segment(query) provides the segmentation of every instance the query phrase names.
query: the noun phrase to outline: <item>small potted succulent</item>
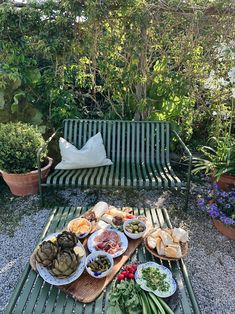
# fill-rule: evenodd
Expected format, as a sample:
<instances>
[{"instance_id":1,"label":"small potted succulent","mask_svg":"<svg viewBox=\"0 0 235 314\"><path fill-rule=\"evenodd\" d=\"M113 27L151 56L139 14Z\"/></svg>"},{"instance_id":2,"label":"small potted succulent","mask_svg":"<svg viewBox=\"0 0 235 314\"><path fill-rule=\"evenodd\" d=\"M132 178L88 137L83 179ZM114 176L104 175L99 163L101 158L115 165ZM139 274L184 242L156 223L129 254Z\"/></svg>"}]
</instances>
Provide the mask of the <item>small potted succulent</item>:
<instances>
[{"instance_id":1,"label":"small potted succulent","mask_svg":"<svg viewBox=\"0 0 235 314\"><path fill-rule=\"evenodd\" d=\"M14 195L20 196L24 196L37 193L38 191L38 183L37 156L37 151L45 142L40 132L33 126L20 122L15 123L12 122L8 123L0 123L0 171L4 180L7 184ZM42 155L41 164L42 162L41 175L42 179L44 180L48 174L52 163L52 159L46 156L46 152Z\"/></svg>"},{"instance_id":2,"label":"small potted succulent","mask_svg":"<svg viewBox=\"0 0 235 314\"><path fill-rule=\"evenodd\" d=\"M193 158L193 162L195 166L193 173L197 173L202 171L211 176L212 180L217 182L220 188L224 190L229 190L235 187L235 141L233 137L229 134L225 136L218 138L213 137L211 140L213 147L208 146L204 146L200 149L205 157L204 158L196 157Z\"/></svg>"},{"instance_id":3,"label":"small potted succulent","mask_svg":"<svg viewBox=\"0 0 235 314\"><path fill-rule=\"evenodd\" d=\"M209 190L206 198L198 198L198 208L208 213L212 219L214 226L223 234L231 239L235 240L235 188L227 192L220 189L217 183L213 183L213 189Z\"/></svg>"}]
</instances>

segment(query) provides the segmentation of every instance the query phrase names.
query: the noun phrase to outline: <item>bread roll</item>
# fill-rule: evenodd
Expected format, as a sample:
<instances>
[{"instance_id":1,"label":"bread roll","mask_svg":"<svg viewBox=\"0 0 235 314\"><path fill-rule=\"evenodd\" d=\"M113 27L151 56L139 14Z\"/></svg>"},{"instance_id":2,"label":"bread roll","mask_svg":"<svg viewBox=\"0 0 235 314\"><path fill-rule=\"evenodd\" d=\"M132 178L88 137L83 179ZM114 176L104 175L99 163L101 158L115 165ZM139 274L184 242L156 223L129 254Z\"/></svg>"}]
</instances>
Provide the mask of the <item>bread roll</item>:
<instances>
[{"instance_id":1,"label":"bread roll","mask_svg":"<svg viewBox=\"0 0 235 314\"><path fill-rule=\"evenodd\" d=\"M188 240L188 232L181 228L174 228L173 230L172 237L174 242L179 243L179 242L186 243Z\"/></svg>"},{"instance_id":2,"label":"bread roll","mask_svg":"<svg viewBox=\"0 0 235 314\"><path fill-rule=\"evenodd\" d=\"M159 237L162 231L160 228L158 229L151 234L152 237L156 239L157 238Z\"/></svg>"},{"instance_id":3,"label":"bread roll","mask_svg":"<svg viewBox=\"0 0 235 314\"><path fill-rule=\"evenodd\" d=\"M164 254L165 252L165 256L173 258L181 258L182 254L180 245L176 244L174 244L172 245L166 246L165 249Z\"/></svg>"},{"instance_id":4,"label":"bread roll","mask_svg":"<svg viewBox=\"0 0 235 314\"><path fill-rule=\"evenodd\" d=\"M156 240L157 244L157 251L158 255L164 255L164 250L165 248L163 243L160 237L159 236Z\"/></svg>"},{"instance_id":5,"label":"bread roll","mask_svg":"<svg viewBox=\"0 0 235 314\"><path fill-rule=\"evenodd\" d=\"M166 232L162 230L160 234L160 238L162 239L164 246L170 245L173 244L173 240L171 236Z\"/></svg>"},{"instance_id":6,"label":"bread roll","mask_svg":"<svg viewBox=\"0 0 235 314\"><path fill-rule=\"evenodd\" d=\"M99 221L96 226L97 226L98 229L104 229L110 226L108 225L110 224L108 224L102 220L99 220Z\"/></svg>"},{"instance_id":7,"label":"bread roll","mask_svg":"<svg viewBox=\"0 0 235 314\"><path fill-rule=\"evenodd\" d=\"M108 224L112 224L113 216L112 216L108 214L105 214L99 219L102 220Z\"/></svg>"},{"instance_id":8,"label":"bread roll","mask_svg":"<svg viewBox=\"0 0 235 314\"><path fill-rule=\"evenodd\" d=\"M171 237L172 235L173 230L169 228L165 228L165 229L162 230L166 232L170 235Z\"/></svg>"},{"instance_id":9,"label":"bread roll","mask_svg":"<svg viewBox=\"0 0 235 314\"><path fill-rule=\"evenodd\" d=\"M121 211L116 209L115 207L111 206L110 206L107 213L108 214L114 217L116 216L119 217L124 218L125 214L125 213Z\"/></svg>"},{"instance_id":10,"label":"bread roll","mask_svg":"<svg viewBox=\"0 0 235 314\"><path fill-rule=\"evenodd\" d=\"M153 237L149 236L148 235L147 241L147 245L148 243L149 248L153 249L157 248L156 247L157 242L156 241Z\"/></svg>"},{"instance_id":11,"label":"bread roll","mask_svg":"<svg viewBox=\"0 0 235 314\"><path fill-rule=\"evenodd\" d=\"M93 211L95 214L96 218L100 218L103 215L108 211L108 204L105 202L101 201L99 202L94 206Z\"/></svg>"}]
</instances>

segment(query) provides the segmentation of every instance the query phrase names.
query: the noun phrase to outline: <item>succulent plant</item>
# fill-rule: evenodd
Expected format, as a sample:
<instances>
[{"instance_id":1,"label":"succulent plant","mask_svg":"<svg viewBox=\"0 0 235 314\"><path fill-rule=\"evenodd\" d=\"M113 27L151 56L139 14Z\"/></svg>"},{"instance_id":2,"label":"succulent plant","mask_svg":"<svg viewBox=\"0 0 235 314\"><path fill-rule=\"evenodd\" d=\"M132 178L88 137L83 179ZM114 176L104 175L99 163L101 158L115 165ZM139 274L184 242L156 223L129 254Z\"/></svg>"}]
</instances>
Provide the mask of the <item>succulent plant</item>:
<instances>
[{"instance_id":1,"label":"succulent plant","mask_svg":"<svg viewBox=\"0 0 235 314\"><path fill-rule=\"evenodd\" d=\"M51 269L50 268L51 273L57 277L61 278L65 278L71 275L76 269L79 261L77 255L72 251L68 249L64 249L66 250L61 250L57 255L56 259L53 262Z\"/></svg>"},{"instance_id":2,"label":"succulent plant","mask_svg":"<svg viewBox=\"0 0 235 314\"><path fill-rule=\"evenodd\" d=\"M63 231L62 233L57 236L57 240L58 246L62 249L70 249L74 247L77 243L78 240L77 239L76 235L74 233L66 231Z\"/></svg>"},{"instance_id":3,"label":"succulent plant","mask_svg":"<svg viewBox=\"0 0 235 314\"><path fill-rule=\"evenodd\" d=\"M50 241L43 241L42 244L40 244L38 249L35 255L36 261L46 267L50 266L51 265L53 260L55 259L58 252L58 249L56 244Z\"/></svg>"}]
</instances>

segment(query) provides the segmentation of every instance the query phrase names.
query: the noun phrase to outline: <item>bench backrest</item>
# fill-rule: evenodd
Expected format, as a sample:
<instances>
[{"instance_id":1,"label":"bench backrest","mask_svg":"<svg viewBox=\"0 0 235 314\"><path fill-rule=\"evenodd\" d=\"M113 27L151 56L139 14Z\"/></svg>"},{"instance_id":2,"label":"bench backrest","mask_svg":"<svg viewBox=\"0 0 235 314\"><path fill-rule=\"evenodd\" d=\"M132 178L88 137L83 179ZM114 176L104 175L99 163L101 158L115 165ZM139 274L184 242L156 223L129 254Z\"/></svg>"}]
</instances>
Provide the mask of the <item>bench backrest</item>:
<instances>
[{"instance_id":1,"label":"bench backrest","mask_svg":"<svg viewBox=\"0 0 235 314\"><path fill-rule=\"evenodd\" d=\"M170 125L168 122L150 121L135 121L101 120L84 120L66 119L64 122L64 138L75 146L80 149L86 142L89 138L99 132L101 132L108 157L114 162L117 161L140 162L147 162L145 163L156 161L161 164L164 164L169 161L169 149Z\"/></svg>"}]
</instances>

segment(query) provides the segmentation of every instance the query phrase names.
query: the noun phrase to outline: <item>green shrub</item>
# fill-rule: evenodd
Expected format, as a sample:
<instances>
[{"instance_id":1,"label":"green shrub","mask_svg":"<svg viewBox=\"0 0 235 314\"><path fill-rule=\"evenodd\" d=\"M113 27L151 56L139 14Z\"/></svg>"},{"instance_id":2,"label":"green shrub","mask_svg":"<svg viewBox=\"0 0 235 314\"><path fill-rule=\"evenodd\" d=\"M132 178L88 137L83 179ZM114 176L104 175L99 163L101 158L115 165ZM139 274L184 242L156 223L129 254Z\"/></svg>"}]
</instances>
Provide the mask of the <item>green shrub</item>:
<instances>
[{"instance_id":1,"label":"green shrub","mask_svg":"<svg viewBox=\"0 0 235 314\"><path fill-rule=\"evenodd\" d=\"M37 129L30 125L20 122L14 123L10 122L5 124L0 122L0 169L5 172L12 173L23 173L28 172L34 170L37 166L37 151L45 142L41 134ZM42 156L42 158L45 158L46 152Z\"/></svg>"}]
</instances>

